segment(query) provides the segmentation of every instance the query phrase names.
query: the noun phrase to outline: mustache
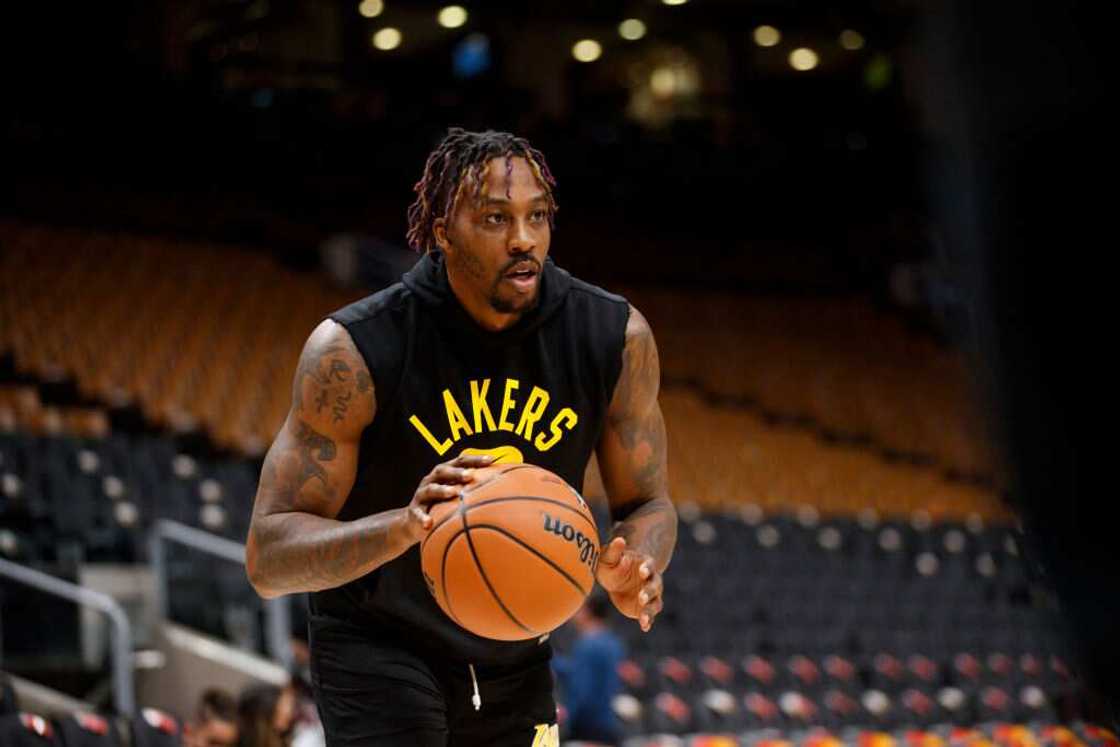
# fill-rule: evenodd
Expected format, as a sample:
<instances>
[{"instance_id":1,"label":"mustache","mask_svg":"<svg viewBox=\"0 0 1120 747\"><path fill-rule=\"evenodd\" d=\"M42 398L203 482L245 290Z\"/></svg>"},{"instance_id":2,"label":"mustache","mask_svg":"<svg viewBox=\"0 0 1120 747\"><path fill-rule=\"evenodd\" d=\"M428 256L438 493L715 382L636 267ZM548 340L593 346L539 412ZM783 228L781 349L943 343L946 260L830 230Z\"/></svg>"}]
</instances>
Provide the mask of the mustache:
<instances>
[{"instance_id":1,"label":"mustache","mask_svg":"<svg viewBox=\"0 0 1120 747\"><path fill-rule=\"evenodd\" d=\"M500 274L503 276L516 268L524 268L530 265L538 274L541 270L541 263L535 257L529 256L515 258L503 267Z\"/></svg>"}]
</instances>

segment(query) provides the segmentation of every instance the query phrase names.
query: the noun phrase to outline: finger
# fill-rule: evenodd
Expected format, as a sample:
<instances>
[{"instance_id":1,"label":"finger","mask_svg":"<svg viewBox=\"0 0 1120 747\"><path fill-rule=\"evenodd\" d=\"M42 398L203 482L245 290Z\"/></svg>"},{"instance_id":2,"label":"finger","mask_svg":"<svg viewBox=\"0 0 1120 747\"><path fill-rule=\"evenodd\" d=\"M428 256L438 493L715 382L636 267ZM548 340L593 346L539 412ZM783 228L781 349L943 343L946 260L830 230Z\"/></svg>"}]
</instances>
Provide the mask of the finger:
<instances>
[{"instance_id":1,"label":"finger","mask_svg":"<svg viewBox=\"0 0 1120 747\"><path fill-rule=\"evenodd\" d=\"M639 616L639 624L643 632L649 632L656 617L662 609L662 602L660 597L659 597L643 608Z\"/></svg>"},{"instance_id":2,"label":"finger","mask_svg":"<svg viewBox=\"0 0 1120 747\"><path fill-rule=\"evenodd\" d=\"M663 584L661 574L656 574L644 584L639 594L639 603L645 604L661 595L663 590Z\"/></svg>"},{"instance_id":3,"label":"finger","mask_svg":"<svg viewBox=\"0 0 1120 747\"><path fill-rule=\"evenodd\" d=\"M602 550L599 561L600 566L612 567L618 565L621 560L625 557L624 552L626 548L626 540L622 537L614 537Z\"/></svg>"},{"instance_id":4,"label":"finger","mask_svg":"<svg viewBox=\"0 0 1120 747\"><path fill-rule=\"evenodd\" d=\"M422 504L429 504L452 500L460 496L461 490L460 486L432 483L421 488L417 493L417 501Z\"/></svg>"},{"instance_id":5,"label":"finger","mask_svg":"<svg viewBox=\"0 0 1120 747\"><path fill-rule=\"evenodd\" d=\"M490 454L464 454L445 464L455 467L478 468L491 466L495 460L495 456Z\"/></svg>"},{"instance_id":6,"label":"finger","mask_svg":"<svg viewBox=\"0 0 1120 747\"><path fill-rule=\"evenodd\" d=\"M432 483L455 484L463 484L471 482L474 478L474 473L472 468L464 468L452 466L448 464L441 464L434 468L426 479Z\"/></svg>"},{"instance_id":7,"label":"finger","mask_svg":"<svg viewBox=\"0 0 1120 747\"><path fill-rule=\"evenodd\" d=\"M652 564L648 560L643 562L639 567L639 576L643 581L651 578L653 571Z\"/></svg>"}]
</instances>

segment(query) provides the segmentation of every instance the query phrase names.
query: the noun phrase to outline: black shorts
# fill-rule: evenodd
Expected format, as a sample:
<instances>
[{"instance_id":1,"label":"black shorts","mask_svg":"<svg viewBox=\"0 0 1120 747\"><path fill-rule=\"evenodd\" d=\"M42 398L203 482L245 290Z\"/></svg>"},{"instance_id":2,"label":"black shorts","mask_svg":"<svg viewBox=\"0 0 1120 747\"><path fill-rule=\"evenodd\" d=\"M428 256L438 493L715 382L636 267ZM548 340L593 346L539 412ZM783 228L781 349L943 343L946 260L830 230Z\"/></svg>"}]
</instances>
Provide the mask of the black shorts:
<instances>
[{"instance_id":1,"label":"black shorts","mask_svg":"<svg viewBox=\"0 0 1120 747\"><path fill-rule=\"evenodd\" d=\"M517 668L475 668L481 707L476 711L472 701L474 689L468 664L443 662L424 656L409 645L335 620L313 616L310 622L311 680L328 747L371 745L431 747L499 746L522 747L553 747L558 744L552 674L548 658Z\"/></svg>"}]
</instances>

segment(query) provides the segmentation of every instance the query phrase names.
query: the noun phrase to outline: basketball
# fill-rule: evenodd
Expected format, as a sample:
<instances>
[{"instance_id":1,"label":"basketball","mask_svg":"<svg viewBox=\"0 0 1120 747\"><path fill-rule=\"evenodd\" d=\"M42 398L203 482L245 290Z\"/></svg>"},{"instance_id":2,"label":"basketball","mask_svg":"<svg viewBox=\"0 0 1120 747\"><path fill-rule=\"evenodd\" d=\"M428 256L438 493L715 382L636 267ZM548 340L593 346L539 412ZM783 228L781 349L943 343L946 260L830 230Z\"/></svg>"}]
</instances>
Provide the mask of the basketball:
<instances>
[{"instance_id":1,"label":"basketball","mask_svg":"<svg viewBox=\"0 0 1120 747\"><path fill-rule=\"evenodd\" d=\"M426 583L442 610L461 627L486 638L510 641L539 637L556 629L576 611L593 588L600 543L593 516L581 496L562 479L548 470L523 463L476 470L475 478L458 499L432 506L433 528L421 544L422 569Z\"/></svg>"}]
</instances>

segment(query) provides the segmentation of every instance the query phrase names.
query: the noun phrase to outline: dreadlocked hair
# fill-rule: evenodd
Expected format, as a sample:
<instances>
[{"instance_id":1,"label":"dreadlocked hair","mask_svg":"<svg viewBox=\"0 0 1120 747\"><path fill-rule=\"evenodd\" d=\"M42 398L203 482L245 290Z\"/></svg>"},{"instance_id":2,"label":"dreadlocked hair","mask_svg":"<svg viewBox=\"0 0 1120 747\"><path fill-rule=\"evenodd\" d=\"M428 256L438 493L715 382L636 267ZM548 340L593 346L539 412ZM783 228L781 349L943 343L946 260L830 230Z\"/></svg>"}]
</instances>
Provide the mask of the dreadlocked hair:
<instances>
[{"instance_id":1,"label":"dreadlocked hair","mask_svg":"<svg viewBox=\"0 0 1120 747\"><path fill-rule=\"evenodd\" d=\"M508 192L513 158L520 157L526 160L547 196L550 226L554 226L555 215L558 209L553 190L556 184L542 153L531 146L526 139L498 131L471 132L454 126L427 159L422 177L413 188L417 196L408 210L408 224L407 239L410 247L419 252L429 251L435 246L434 225L438 218L449 219L464 192L470 189L472 199L481 199L491 159L504 157Z\"/></svg>"}]
</instances>

